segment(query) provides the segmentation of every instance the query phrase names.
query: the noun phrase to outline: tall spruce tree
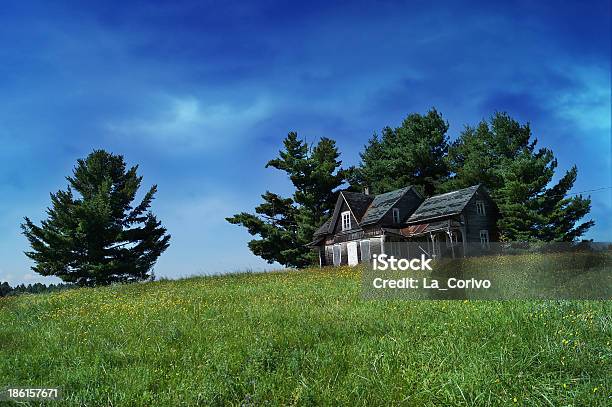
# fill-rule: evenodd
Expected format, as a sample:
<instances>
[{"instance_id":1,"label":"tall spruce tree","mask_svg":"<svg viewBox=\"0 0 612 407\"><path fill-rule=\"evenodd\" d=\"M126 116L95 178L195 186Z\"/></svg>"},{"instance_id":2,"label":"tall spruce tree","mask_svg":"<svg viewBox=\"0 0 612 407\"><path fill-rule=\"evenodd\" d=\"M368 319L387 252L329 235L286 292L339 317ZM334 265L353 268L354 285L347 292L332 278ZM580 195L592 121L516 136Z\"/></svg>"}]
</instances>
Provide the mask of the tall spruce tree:
<instances>
[{"instance_id":1,"label":"tall spruce tree","mask_svg":"<svg viewBox=\"0 0 612 407\"><path fill-rule=\"evenodd\" d=\"M280 151L278 157L269 161L266 166L283 171L287 174L295 189L290 199L268 191L262 197L264 202L255 208L255 214L243 212L227 218L228 222L246 227L250 234L260 238L251 240L248 245L252 252L271 263L276 262L289 267L303 267L312 264L315 260L313 253L305 245L312 240L314 232L331 213L335 204L336 190L345 181L345 171L341 167L340 155L334 141L328 138L322 138L314 147L299 139L296 132L290 132L284 140L284 150Z\"/></svg>"},{"instance_id":2,"label":"tall spruce tree","mask_svg":"<svg viewBox=\"0 0 612 407\"><path fill-rule=\"evenodd\" d=\"M444 185L445 190L461 188L480 183L485 185L500 208L501 216L499 226L504 240L515 241L535 240L554 241L572 241L583 235L595 222L591 220L579 223L590 211L590 199L579 196L568 197L568 192L573 186L577 176L577 167L573 167L564 174L558 182L551 184L558 164L551 150L544 148L536 148L537 140L532 138L531 130L528 124L522 125L505 113L495 113L489 122L483 121L475 127L466 127L458 139L451 144L447 160L453 175Z\"/></svg>"},{"instance_id":3,"label":"tall spruce tree","mask_svg":"<svg viewBox=\"0 0 612 407\"><path fill-rule=\"evenodd\" d=\"M96 149L85 159L79 159L71 177L67 177L69 187L51 195L51 207L47 209L48 218L38 226L26 217L22 229L33 249L25 254L37 263L31 269L44 276L55 275L64 281L84 285L103 285L115 282L131 282L150 278L150 272L157 259L169 246L170 236L149 209L157 189L155 185L151 187L137 206L131 206L143 178L137 175L138 165L127 169L123 156Z\"/></svg>"},{"instance_id":4,"label":"tall spruce tree","mask_svg":"<svg viewBox=\"0 0 612 407\"><path fill-rule=\"evenodd\" d=\"M422 115L415 113L408 115L399 128L384 127L381 137L374 135L369 141L364 150L360 155L361 161L360 166L351 171L351 184L354 189L361 189L367 186L372 193L381 193L411 185L417 186L427 197L437 193L450 174L445 159L448 149L448 124L436 109L431 109L427 114Z\"/></svg>"}]
</instances>

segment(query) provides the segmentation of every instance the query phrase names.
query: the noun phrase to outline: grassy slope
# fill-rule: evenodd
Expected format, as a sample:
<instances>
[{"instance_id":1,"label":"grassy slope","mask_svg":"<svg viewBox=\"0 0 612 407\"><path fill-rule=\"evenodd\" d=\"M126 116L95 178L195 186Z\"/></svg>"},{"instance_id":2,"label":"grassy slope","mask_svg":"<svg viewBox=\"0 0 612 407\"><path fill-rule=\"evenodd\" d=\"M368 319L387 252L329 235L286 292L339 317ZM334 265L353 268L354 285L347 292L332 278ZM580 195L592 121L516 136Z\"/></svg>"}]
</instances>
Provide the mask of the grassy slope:
<instances>
[{"instance_id":1,"label":"grassy slope","mask_svg":"<svg viewBox=\"0 0 612 407\"><path fill-rule=\"evenodd\" d=\"M41 386L60 386L73 405L122 405L265 404L326 404L373 405L384 404L419 405L605 405L611 392L610 366L611 342L609 302L537 302L365 301L361 299L360 276L354 269L226 276L77 290L53 294L0 299L0 385Z\"/></svg>"}]
</instances>

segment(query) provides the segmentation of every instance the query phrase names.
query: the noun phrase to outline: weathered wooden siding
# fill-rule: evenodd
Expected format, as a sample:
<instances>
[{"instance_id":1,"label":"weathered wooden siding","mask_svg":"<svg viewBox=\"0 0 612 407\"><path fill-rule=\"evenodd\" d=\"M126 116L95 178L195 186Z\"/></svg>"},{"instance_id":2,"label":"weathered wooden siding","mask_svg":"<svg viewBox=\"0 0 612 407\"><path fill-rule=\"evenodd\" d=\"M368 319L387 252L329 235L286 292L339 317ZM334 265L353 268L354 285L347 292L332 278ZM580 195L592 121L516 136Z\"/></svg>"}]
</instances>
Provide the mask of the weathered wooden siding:
<instances>
[{"instance_id":1,"label":"weathered wooden siding","mask_svg":"<svg viewBox=\"0 0 612 407\"><path fill-rule=\"evenodd\" d=\"M341 216L342 212L349 211L349 208L345 201L343 200L339 214L336 223L333 228L333 233L336 234L348 233L348 232L356 230L361 230L358 225L357 220L352 213L350 213L351 221L351 231L342 231L342 221ZM338 198L341 199L343 198Z\"/></svg>"},{"instance_id":2,"label":"weathered wooden siding","mask_svg":"<svg viewBox=\"0 0 612 407\"><path fill-rule=\"evenodd\" d=\"M333 248L335 244L339 244L341 248L341 265L348 265L348 251L347 246L348 242L337 243L325 245L324 252L324 265L333 265ZM381 254L381 237L371 237L369 238L359 239L353 240L357 245L358 259L360 263L363 261L361 250L361 240L368 240L370 243L370 255L375 254Z\"/></svg>"},{"instance_id":3,"label":"weathered wooden siding","mask_svg":"<svg viewBox=\"0 0 612 407\"><path fill-rule=\"evenodd\" d=\"M371 260L371 256L375 254L377 255L381 254L381 238L379 237L369 237L371 238L366 238L358 240L357 242L359 249L359 262L361 263L365 260L361 252L361 241L365 240L369 241L370 251L370 259L367 260Z\"/></svg>"},{"instance_id":4,"label":"weathered wooden siding","mask_svg":"<svg viewBox=\"0 0 612 407\"><path fill-rule=\"evenodd\" d=\"M474 195L470 200L462 213L463 219L466 225L467 243L480 243L480 230L487 230L489 234L489 239L491 242L499 239L497 228L497 222L498 214L495 204L491 201L487 195L479 190ZM483 201L485 208L485 215L478 214L476 203L478 201Z\"/></svg>"}]
</instances>

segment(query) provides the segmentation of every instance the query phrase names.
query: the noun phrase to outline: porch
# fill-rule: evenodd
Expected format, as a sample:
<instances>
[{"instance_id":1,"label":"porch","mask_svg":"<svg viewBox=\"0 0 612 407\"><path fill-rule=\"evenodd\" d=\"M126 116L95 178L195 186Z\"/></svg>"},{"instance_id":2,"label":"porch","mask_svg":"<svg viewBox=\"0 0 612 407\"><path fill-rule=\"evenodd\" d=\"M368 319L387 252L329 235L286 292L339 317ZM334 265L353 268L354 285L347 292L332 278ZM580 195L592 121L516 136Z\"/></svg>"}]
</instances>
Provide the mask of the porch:
<instances>
[{"instance_id":1,"label":"porch","mask_svg":"<svg viewBox=\"0 0 612 407\"><path fill-rule=\"evenodd\" d=\"M466 238L465 225L454 219L445 219L447 220L425 223L413 224L399 230L399 234L410 242L419 243L423 244L418 246L427 254L434 258L445 257L449 257L453 258L460 257L464 257L467 253L467 243Z\"/></svg>"}]
</instances>

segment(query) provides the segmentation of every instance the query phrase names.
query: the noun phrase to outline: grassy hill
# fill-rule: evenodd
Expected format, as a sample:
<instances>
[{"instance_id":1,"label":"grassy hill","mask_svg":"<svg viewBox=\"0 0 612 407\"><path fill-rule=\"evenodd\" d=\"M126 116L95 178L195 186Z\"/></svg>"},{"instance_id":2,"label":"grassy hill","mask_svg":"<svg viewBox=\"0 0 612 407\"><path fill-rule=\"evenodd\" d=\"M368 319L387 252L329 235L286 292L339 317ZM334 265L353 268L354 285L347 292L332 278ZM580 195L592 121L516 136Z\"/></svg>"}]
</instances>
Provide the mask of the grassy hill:
<instances>
[{"instance_id":1,"label":"grassy hill","mask_svg":"<svg viewBox=\"0 0 612 407\"><path fill-rule=\"evenodd\" d=\"M196 405L342 405L606 405L611 394L611 302L443 301L366 301L362 299L359 270L345 268L199 278L90 289L79 289L50 294L0 298L0 385L31 387L60 386L69 405L152 405L161 406Z\"/></svg>"}]
</instances>

